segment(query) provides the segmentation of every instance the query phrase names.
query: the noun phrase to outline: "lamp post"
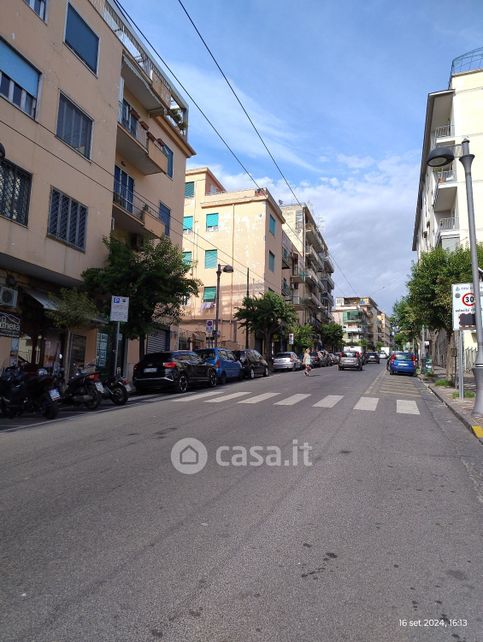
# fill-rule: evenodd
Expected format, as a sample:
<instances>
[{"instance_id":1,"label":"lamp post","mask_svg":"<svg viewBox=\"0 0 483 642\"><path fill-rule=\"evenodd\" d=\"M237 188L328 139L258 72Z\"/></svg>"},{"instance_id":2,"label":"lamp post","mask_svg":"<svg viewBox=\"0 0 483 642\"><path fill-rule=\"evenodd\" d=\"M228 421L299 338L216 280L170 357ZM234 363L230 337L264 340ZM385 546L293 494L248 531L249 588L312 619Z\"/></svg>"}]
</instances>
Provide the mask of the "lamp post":
<instances>
[{"instance_id":1,"label":"lamp post","mask_svg":"<svg viewBox=\"0 0 483 642\"><path fill-rule=\"evenodd\" d=\"M231 265L224 265L218 264L217 269L216 301L215 320L215 336L214 347L218 347L218 339L219 317L219 313L220 297L219 293L220 289L220 281L222 272L228 273L232 273L235 271Z\"/></svg>"},{"instance_id":2,"label":"lamp post","mask_svg":"<svg viewBox=\"0 0 483 642\"><path fill-rule=\"evenodd\" d=\"M478 416L483 416L483 331L480 292L480 284L478 263L475 219L471 167L474 158L469 149L469 139L465 138L462 142L462 154L459 159L465 169L465 177L467 201L469 238L472 274L472 282L475 298L475 321L477 341L477 355L473 370L476 386L476 392L473 415ZM427 163L430 167L442 167L451 163L455 157L454 148L440 147L432 150L428 156Z\"/></svg>"}]
</instances>

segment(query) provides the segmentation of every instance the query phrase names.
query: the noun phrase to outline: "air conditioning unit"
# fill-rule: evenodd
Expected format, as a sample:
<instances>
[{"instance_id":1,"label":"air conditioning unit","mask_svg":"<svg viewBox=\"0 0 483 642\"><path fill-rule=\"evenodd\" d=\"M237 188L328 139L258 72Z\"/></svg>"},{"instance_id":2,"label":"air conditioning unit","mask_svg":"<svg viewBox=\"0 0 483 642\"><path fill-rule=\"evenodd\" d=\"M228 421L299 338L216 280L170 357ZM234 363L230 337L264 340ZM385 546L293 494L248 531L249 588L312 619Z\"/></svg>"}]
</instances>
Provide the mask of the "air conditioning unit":
<instances>
[{"instance_id":1,"label":"air conditioning unit","mask_svg":"<svg viewBox=\"0 0 483 642\"><path fill-rule=\"evenodd\" d=\"M17 301L18 291L14 289L2 286L0 286L0 305L8 307L16 307Z\"/></svg>"}]
</instances>

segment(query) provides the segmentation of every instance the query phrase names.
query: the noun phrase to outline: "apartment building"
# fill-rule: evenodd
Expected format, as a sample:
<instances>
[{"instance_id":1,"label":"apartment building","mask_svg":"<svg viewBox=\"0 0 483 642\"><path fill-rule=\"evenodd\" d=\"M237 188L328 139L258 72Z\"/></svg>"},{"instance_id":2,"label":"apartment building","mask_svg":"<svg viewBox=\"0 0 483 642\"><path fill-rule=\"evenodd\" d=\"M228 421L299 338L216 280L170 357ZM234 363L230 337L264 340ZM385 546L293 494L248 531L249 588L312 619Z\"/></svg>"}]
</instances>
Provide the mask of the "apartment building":
<instances>
[{"instance_id":1,"label":"apartment building","mask_svg":"<svg viewBox=\"0 0 483 642\"><path fill-rule=\"evenodd\" d=\"M300 324L311 324L316 334L321 325L332 321L332 309L334 302L332 293L334 286L332 275L334 270L327 245L318 228L310 209L307 205L292 204L280 206L285 220L283 230L294 247L296 255L296 259L290 277L290 284L292 291L287 298L293 303L298 315Z\"/></svg>"},{"instance_id":2,"label":"apartment building","mask_svg":"<svg viewBox=\"0 0 483 642\"><path fill-rule=\"evenodd\" d=\"M390 345L383 342L385 335L384 323L390 318L379 310L375 301L370 297L337 297L335 307L333 311L334 320L343 327L344 334L343 339L345 344L349 346L360 346L365 344L371 349L375 349L379 341L385 345Z\"/></svg>"},{"instance_id":3,"label":"apartment building","mask_svg":"<svg viewBox=\"0 0 483 642\"><path fill-rule=\"evenodd\" d=\"M228 192L208 167L187 170L186 174L183 248L185 260L191 265L191 275L202 283L198 297L191 297L184 309L180 333L180 347L205 347L207 340L207 328L214 327L217 295L219 296L219 345L236 349L245 347L247 340L245 332L233 317L245 295L257 296L271 290L280 294L282 285L282 227L284 220L279 207L267 189L251 189ZM249 346L261 348L254 337L248 337ZM217 267L221 265L220 288L217 294ZM223 271L224 266L231 266L232 272Z\"/></svg>"},{"instance_id":4,"label":"apartment building","mask_svg":"<svg viewBox=\"0 0 483 642\"><path fill-rule=\"evenodd\" d=\"M384 346L392 347L391 324L391 319L389 315L382 311L378 312L378 318L379 322L378 327L378 342Z\"/></svg>"},{"instance_id":5,"label":"apartment building","mask_svg":"<svg viewBox=\"0 0 483 642\"><path fill-rule=\"evenodd\" d=\"M476 158L472 168L477 235L478 241L483 241L483 143L483 122L481 116L483 112L483 47L456 58L452 64L448 89L429 93L427 100L418 197L416 210L412 248L418 255L437 246L450 250L468 243L468 224L464 168L456 158L451 166L438 169L428 167L426 163L430 150L438 146L451 147L460 145L464 138L470 138L470 151ZM460 153L457 146L456 156Z\"/></svg>"},{"instance_id":6,"label":"apartment building","mask_svg":"<svg viewBox=\"0 0 483 642\"><path fill-rule=\"evenodd\" d=\"M106 364L108 326L94 319L91 327L72 329L70 345L65 345L65 334L54 326L45 313L57 307L53 299L61 287L78 287L84 269L103 265L106 253L102 240L112 233L137 249L144 238L155 239L165 234L181 247L185 160L194 153L187 141L187 107L144 48L140 39L109 0L10 0L2 5L0 28L0 140L6 151L0 166L0 363L20 357L39 365L52 366L70 362ZM153 344L166 346L176 339L167 327L151 340ZM137 359L137 345L123 343L125 367Z\"/></svg>"}]
</instances>

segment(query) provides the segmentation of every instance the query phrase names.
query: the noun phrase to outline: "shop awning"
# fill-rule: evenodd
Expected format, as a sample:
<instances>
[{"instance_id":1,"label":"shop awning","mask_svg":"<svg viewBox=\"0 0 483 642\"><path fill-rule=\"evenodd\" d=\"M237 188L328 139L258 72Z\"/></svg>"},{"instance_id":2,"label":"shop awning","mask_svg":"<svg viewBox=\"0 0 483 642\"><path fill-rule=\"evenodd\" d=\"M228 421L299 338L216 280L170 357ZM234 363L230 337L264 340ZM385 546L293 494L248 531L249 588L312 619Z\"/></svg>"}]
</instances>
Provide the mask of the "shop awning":
<instances>
[{"instance_id":1,"label":"shop awning","mask_svg":"<svg viewBox=\"0 0 483 642\"><path fill-rule=\"evenodd\" d=\"M58 309L58 304L48 297L48 295L36 290L28 288L24 288L24 291L31 297L41 304L44 309L54 311Z\"/></svg>"}]
</instances>

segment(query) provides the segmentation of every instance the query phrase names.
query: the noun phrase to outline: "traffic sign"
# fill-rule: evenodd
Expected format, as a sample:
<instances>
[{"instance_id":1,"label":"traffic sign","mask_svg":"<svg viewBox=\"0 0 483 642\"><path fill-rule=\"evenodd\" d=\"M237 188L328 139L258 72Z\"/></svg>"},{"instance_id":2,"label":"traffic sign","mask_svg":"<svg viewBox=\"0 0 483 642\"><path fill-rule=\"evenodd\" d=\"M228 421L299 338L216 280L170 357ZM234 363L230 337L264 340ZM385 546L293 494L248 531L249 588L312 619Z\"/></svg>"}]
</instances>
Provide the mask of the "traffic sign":
<instances>
[{"instance_id":1,"label":"traffic sign","mask_svg":"<svg viewBox=\"0 0 483 642\"><path fill-rule=\"evenodd\" d=\"M211 337L213 334L214 325L214 321L212 320L207 320L206 323L206 335Z\"/></svg>"},{"instance_id":2,"label":"traffic sign","mask_svg":"<svg viewBox=\"0 0 483 642\"><path fill-rule=\"evenodd\" d=\"M453 319L453 330L469 329L474 327L475 323L475 295L473 285L470 283L452 284L452 297ZM480 301L482 300L483 292L483 283L480 283Z\"/></svg>"},{"instance_id":3,"label":"traffic sign","mask_svg":"<svg viewBox=\"0 0 483 642\"><path fill-rule=\"evenodd\" d=\"M293 345L294 343L294 335L293 333L289 333L288 337L288 341L289 345Z\"/></svg>"},{"instance_id":4,"label":"traffic sign","mask_svg":"<svg viewBox=\"0 0 483 642\"><path fill-rule=\"evenodd\" d=\"M115 296L111 296L111 303L110 320L120 322L128 322L129 302L129 297Z\"/></svg>"}]
</instances>

